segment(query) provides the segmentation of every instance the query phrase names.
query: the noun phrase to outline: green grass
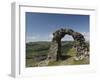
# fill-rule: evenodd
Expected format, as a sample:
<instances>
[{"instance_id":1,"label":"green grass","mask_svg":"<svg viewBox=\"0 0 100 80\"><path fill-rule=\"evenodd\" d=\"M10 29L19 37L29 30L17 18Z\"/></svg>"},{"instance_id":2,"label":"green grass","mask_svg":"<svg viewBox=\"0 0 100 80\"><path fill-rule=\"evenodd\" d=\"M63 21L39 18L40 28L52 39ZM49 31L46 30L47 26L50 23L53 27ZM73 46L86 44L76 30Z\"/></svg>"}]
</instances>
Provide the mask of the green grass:
<instances>
[{"instance_id":1,"label":"green grass","mask_svg":"<svg viewBox=\"0 0 100 80\"><path fill-rule=\"evenodd\" d=\"M59 61L49 62L48 66L55 66L59 65L62 61L61 60Z\"/></svg>"},{"instance_id":2,"label":"green grass","mask_svg":"<svg viewBox=\"0 0 100 80\"><path fill-rule=\"evenodd\" d=\"M26 67L37 67L37 66L39 62L35 61L32 59L26 59Z\"/></svg>"},{"instance_id":3,"label":"green grass","mask_svg":"<svg viewBox=\"0 0 100 80\"><path fill-rule=\"evenodd\" d=\"M73 63L74 65L78 65L89 64L90 63L89 59L82 59L84 60L75 61L74 59Z\"/></svg>"},{"instance_id":4,"label":"green grass","mask_svg":"<svg viewBox=\"0 0 100 80\"><path fill-rule=\"evenodd\" d=\"M74 56L76 55L76 50L73 48L71 48L71 50L70 48L67 54L67 55Z\"/></svg>"},{"instance_id":5,"label":"green grass","mask_svg":"<svg viewBox=\"0 0 100 80\"><path fill-rule=\"evenodd\" d=\"M34 56L38 55L42 56L40 55L48 55L49 50L50 46L50 42L30 42L32 43L27 43L26 46L26 67L36 67L38 63L37 61L34 61L33 57L34 59ZM71 57L65 60L56 61L52 62L49 62L48 66L53 66L68 65L74 65L89 64L90 63L89 61L89 57L88 59L84 59L79 61L75 61L73 58L74 55L75 57L76 53L75 49L72 48L72 47L74 43L75 42L69 41L63 41L62 44L62 55L64 55L71 56Z\"/></svg>"}]
</instances>

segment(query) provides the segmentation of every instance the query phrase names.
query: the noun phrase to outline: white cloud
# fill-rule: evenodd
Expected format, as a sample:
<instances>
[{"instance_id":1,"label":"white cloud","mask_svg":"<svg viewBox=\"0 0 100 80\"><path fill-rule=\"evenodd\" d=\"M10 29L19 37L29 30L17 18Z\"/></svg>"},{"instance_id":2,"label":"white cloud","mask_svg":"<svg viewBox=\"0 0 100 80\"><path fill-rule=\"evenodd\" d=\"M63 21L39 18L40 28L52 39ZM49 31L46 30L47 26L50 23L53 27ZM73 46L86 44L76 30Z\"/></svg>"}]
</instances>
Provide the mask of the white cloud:
<instances>
[{"instance_id":1,"label":"white cloud","mask_svg":"<svg viewBox=\"0 0 100 80\"><path fill-rule=\"evenodd\" d=\"M72 36L66 35L65 35L63 39L62 37L62 41L73 41L73 40ZM51 41L53 37L53 34L51 32L49 35L49 39L47 40Z\"/></svg>"},{"instance_id":2,"label":"white cloud","mask_svg":"<svg viewBox=\"0 0 100 80\"><path fill-rule=\"evenodd\" d=\"M26 42L33 42L38 40L39 36L40 35L37 35L33 36L27 36L26 38Z\"/></svg>"},{"instance_id":3,"label":"white cloud","mask_svg":"<svg viewBox=\"0 0 100 80\"><path fill-rule=\"evenodd\" d=\"M90 36L89 32L82 32L83 35L86 41L89 41L90 40Z\"/></svg>"},{"instance_id":4,"label":"white cloud","mask_svg":"<svg viewBox=\"0 0 100 80\"><path fill-rule=\"evenodd\" d=\"M83 34L84 37L86 41L89 41L90 40L90 36L89 32L81 32L79 33ZM62 37L62 41L73 41L74 40L72 36L66 35L65 35L63 39ZM49 34L49 39L47 40L51 41L53 37L52 33Z\"/></svg>"},{"instance_id":5,"label":"white cloud","mask_svg":"<svg viewBox=\"0 0 100 80\"><path fill-rule=\"evenodd\" d=\"M36 36L31 35L33 36L27 36L26 38L26 42L30 42L41 41L52 41L53 35L51 32L50 35L49 33L47 37L47 35L43 36L35 35ZM62 37L62 41L73 41L74 40L72 36L68 35L65 35L63 39ZM86 41L87 41L91 40L89 39L90 37L89 32L81 32L81 35L82 33Z\"/></svg>"},{"instance_id":6,"label":"white cloud","mask_svg":"<svg viewBox=\"0 0 100 80\"><path fill-rule=\"evenodd\" d=\"M53 35L51 32L47 37L47 41L52 41Z\"/></svg>"},{"instance_id":7,"label":"white cloud","mask_svg":"<svg viewBox=\"0 0 100 80\"><path fill-rule=\"evenodd\" d=\"M90 36L89 32L81 32L81 33L84 37L86 41L89 41L90 40ZM69 41L73 41L74 40L72 36L67 35L61 40L66 41L66 40Z\"/></svg>"},{"instance_id":8,"label":"white cloud","mask_svg":"<svg viewBox=\"0 0 100 80\"><path fill-rule=\"evenodd\" d=\"M53 33L49 34L49 38L53 38L53 34L51 34Z\"/></svg>"},{"instance_id":9,"label":"white cloud","mask_svg":"<svg viewBox=\"0 0 100 80\"><path fill-rule=\"evenodd\" d=\"M63 39L62 37L62 41L73 41L73 37L68 35L65 35Z\"/></svg>"}]
</instances>

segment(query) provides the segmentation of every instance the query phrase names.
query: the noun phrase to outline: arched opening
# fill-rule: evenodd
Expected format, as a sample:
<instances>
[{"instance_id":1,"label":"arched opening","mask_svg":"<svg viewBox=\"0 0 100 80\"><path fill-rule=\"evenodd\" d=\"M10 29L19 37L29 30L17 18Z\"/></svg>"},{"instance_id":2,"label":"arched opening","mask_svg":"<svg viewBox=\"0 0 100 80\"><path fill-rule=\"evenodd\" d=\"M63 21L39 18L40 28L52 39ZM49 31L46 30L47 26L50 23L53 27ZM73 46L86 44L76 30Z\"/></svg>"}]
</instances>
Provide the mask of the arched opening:
<instances>
[{"instance_id":1,"label":"arched opening","mask_svg":"<svg viewBox=\"0 0 100 80\"><path fill-rule=\"evenodd\" d=\"M72 57L72 56L68 54L69 52L73 47L74 40L72 36L66 34L61 40L61 59L64 60L69 58Z\"/></svg>"},{"instance_id":2,"label":"arched opening","mask_svg":"<svg viewBox=\"0 0 100 80\"><path fill-rule=\"evenodd\" d=\"M86 48L86 45L84 36L81 34L72 30L73 29L64 29L62 28L58 30L53 33L53 37L51 45L49 55L48 53L48 58L49 58L54 61L56 60L57 61L62 59L62 56L64 58L62 54L63 53L62 50L63 50L62 46L62 42L66 37L67 39L69 38L65 36L67 35L67 36L71 37L72 40L75 40L70 44L72 44L71 47L75 47L77 52L76 56L77 56L79 59L81 55L84 55L84 53L83 53ZM66 40L65 45L67 42ZM67 46L69 46L68 43Z\"/></svg>"}]
</instances>

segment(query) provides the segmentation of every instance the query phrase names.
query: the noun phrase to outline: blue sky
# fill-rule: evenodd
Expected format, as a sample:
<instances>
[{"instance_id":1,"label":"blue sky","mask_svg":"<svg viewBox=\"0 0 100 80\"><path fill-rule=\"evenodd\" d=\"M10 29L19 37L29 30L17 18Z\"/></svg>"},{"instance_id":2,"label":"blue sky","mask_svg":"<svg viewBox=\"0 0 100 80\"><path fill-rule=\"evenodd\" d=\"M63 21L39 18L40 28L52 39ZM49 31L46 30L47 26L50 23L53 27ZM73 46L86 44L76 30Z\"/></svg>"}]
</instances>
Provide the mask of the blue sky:
<instances>
[{"instance_id":1,"label":"blue sky","mask_svg":"<svg viewBox=\"0 0 100 80\"><path fill-rule=\"evenodd\" d=\"M89 16L87 15L83 15L67 14L58 14L44 13L40 13L26 12L25 17L26 15L26 42L30 42L43 41L50 41L52 38L52 33L58 29L63 28L70 28L76 31L82 33L88 40L89 38ZM63 40L72 40L72 37L67 35Z\"/></svg>"}]
</instances>

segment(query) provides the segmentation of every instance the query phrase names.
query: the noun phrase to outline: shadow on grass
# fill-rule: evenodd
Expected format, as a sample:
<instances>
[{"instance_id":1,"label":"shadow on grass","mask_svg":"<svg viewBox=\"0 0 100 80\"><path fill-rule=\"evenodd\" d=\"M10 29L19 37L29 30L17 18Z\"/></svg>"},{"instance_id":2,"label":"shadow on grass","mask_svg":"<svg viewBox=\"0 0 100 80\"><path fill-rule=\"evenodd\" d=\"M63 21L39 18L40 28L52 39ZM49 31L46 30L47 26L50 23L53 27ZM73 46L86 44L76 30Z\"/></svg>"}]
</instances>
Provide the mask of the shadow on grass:
<instances>
[{"instance_id":1,"label":"shadow on grass","mask_svg":"<svg viewBox=\"0 0 100 80\"><path fill-rule=\"evenodd\" d=\"M73 56L67 55L62 55L61 58L61 60L65 60L71 58Z\"/></svg>"}]
</instances>

